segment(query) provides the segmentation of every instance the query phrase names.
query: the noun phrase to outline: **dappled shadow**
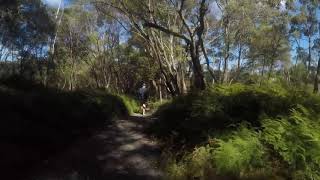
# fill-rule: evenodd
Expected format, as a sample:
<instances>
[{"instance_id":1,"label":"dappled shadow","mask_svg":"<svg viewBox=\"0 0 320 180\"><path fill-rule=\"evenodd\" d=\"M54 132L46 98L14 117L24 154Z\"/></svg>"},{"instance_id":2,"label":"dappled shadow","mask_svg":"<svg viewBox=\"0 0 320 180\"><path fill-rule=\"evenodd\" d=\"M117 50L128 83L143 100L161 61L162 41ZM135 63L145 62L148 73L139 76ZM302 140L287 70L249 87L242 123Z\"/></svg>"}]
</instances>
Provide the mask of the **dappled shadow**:
<instances>
[{"instance_id":1,"label":"dappled shadow","mask_svg":"<svg viewBox=\"0 0 320 180\"><path fill-rule=\"evenodd\" d=\"M102 130L96 133L91 137L87 139L82 139L75 143L65 152L49 159L41 164L30 175L30 180L65 179L83 179L98 180L102 179L115 180L128 179L133 180L137 179L141 180L145 179L147 180L160 179L161 173L157 167L158 158L160 155L160 150L157 144L146 136L143 132L149 123L149 118L134 116L124 120L117 120L110 124L106 124Z\"/></svg>"}]
</instances>

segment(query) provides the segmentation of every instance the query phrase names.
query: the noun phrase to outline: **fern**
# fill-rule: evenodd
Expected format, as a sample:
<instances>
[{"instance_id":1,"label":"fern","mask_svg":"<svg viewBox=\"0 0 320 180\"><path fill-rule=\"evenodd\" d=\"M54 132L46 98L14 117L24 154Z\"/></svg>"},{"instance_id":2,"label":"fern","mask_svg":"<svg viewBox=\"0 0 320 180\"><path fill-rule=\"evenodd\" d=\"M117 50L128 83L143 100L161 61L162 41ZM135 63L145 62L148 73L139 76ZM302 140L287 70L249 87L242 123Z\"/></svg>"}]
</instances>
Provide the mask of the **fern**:
<instances>
[{"instance_id":1,"label":"fern","mask_svg":"<svg viewBox=\"0 0 320 180\"><path fill-rule=\"evenodd\" d=\"M279 154L282 159L286 162L288 166L291 171L295 172L293 176L297 176L297 178L302 176L306 179L314 179L314 177L319 177L320 161L320 128L319 124L316 119L314 119L312 115L305 107L299 106L297 109L293 110L289 117L284 117L277 119L267 119L263 121L263 125L264 129L262 135L264 142L272 146L274 151Z\"/></svg>"},{"instance_id":2,"label":"fern","mask_svg":"<svg viewBox=\"0 0 320 180\"><path fill-rule=\"evenodd\" d=\"M253 168L259 168L263 167L264 161L264 149L263 145L259 142L259 133L245 127L241 127L239 131L235 132L228 140L218 140L219 147L215 150L214 157L215 162L218 172L224 174L234 174L238 176L243 173L249 171Z\"/></svg>"}]
</instances>

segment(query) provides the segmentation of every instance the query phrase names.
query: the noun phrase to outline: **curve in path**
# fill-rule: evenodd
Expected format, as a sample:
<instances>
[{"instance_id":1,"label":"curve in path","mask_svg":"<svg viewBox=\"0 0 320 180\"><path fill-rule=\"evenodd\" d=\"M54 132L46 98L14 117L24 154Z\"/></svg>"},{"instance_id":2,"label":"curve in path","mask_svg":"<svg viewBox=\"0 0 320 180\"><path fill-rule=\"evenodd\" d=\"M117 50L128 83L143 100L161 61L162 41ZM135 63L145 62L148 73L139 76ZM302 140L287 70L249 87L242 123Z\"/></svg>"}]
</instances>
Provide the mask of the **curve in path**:
<instances>
[{"instance_id":1,"label":"curve in path","mask_svg":"<svg viewBox=\"0 0 320 180\"><path fill-rule=\"evenodd\" d=\"M160 149L156 142L151 140L144 132L144 130L150 122L150 118L135 115L125 120L117 120L113 123L108 125L88 139L79 141L73 145L65 152L47 161L41 168L37 170L38 173L32 180L101 180L155 180L161 179L162 174L157 167L158 158L160 157Z\"/></svg>"}]
</instances>

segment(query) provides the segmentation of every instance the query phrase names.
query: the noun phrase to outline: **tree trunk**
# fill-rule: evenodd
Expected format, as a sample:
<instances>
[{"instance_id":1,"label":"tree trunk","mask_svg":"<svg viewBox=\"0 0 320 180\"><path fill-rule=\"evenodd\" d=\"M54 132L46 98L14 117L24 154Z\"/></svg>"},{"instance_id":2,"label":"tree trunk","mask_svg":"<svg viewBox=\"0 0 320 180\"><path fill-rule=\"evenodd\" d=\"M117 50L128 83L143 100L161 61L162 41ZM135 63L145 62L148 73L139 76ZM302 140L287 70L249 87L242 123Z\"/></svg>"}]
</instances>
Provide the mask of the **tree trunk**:
<instances>
[{"instance_id":1,"label":"tree trunk","mask_svg":"<svg viewBox=\"0 0 320 180\"><path fill-rule=\"evenodd\" d=\"M219 60L218 69L218 78L220 83L222 81L221 72L222 72L221 68L222 64L222 60L220 56Z\"/></svg>"},{"instance_id":2,"label":"tree trunk","mask_svg":"<svg viewBox=\"0 0 320 180\"><path fill-rule=\"evenodd\" d=\"M50 71L52 67L53 69L52 65L53 67L55 63L55 46L58 34L58 29L61 24L62 19L64 12L64 7L63 7L62 14L59 19L59 13L62 5L63 6L64 6L63 3L64 3L63 0L60 0L59 5L56 12L55 20L59 22L57 22L57 27L53 38L49 48L50 56L51 54L50 59L47 60L47 71L46 69L47 77L51 76L50 75ZM47 87L48 83L46 80L46 85Z\"/></svg>"},{"instance_id":3,"label":"tree trunk","mask_svg":"<svg viewBox=\"0 0 320 180\"><path fill-rule=\"evenodd\" d=\"M191 59L193 64L194 78L194 84L195 88L202 90L204 90L206 88L206 84L205 83L203 71L200 62L199 51L199 47L195 46L193 42L190 45L190 49Z\"/></svg>"},{"instance_id":4,"label":"tree trunk","mask_svg":"<svg viewBox=\"0 0 320 180\"><path fill-rule=\"evenodd\" d=\"M264 77L264 73L265 69L266 61L267 60L263 59L263 63L262 67L261 76Z\"/></svg>"},{"instance_id":5,"label":"tree trunk","mask_svg":"<svg viewBox=\"0 0 320 180\"><path fill-rule=\"evenodd\" d=\"M262 81L263 81L264 74L266 63L266 61L264 57L263 60L263 64L261 74L260 87L262 85Z\"/></svg>"},{"instance_id":6,"label":"tree trunk","mask_svg":"<svg viewBox=\"0 0 320 180\"><path fill-rule=\"evenodd\" d=\"M160 76L160 80L158 81L160 81L158 89L159 93L159 97L161 104L163 100L162 93L162 87L161 89L162 83L162 79Z\"/></svg>"},{"instance_id":7,"label":"tree trunk","mask_svg":"<svg viewBox=\"0 0 320 180\"><path fill-rule=\"evenodd\" d=\"M181 85L180 89L180 93L182 94L186 94L187 93L187 89L185 79L184 67L182 67L181 63L180 66L180 87Z\"/></svg>"},{"instance_id":8,"label":"tree trunk","mask_svg":"<svg viewBox=\"0 0 320 180\"><path fill-rule=\"evenodd\" d=\"M270 80L273 69L273 64L271 64L270 67L268 75L268 80Z\"/></svg>"},{"instance_id":9,"label":"tree trunk","mask_svg":"<svg viewBox=\"0 0 320 180\"><path fill-rule=\"evenodd\" d=\"M242 50L242 46L243 45L239 44L238 58L237 67L237 74L236 79L238 79L240 75L241 62Z\"/></svg>"},{"instance_id":10,"label":"tree trunk","mask_svg":"<svg viewBox=\"0 0 320 180\"><path fill-rule=\"evenodd\" d=\"M308 64L307 71L308 69L308 74L310 74L311 62L311 37L309 34L308 41L309 46L308 49Z\"/></svg>"},{"instance_id":11,"label":"tree trunk","mask_svg":"<svg viewBox=\"0 0 320 180\"><path fill-rule=\"evenodd\" d=\"M224 64L223 71L223 75L221 83L227 82L228 77L227 76L227 72L228 62L228 58L224 58Z\"/></svg>"},{"instance_id":12,"label":"tree trunk","mask_svg":"<svg viewBox=\"0 0 320 180\"><path fill-rule=\"evenodd\" d=\"M317 66L317 70L314 82L314 88L313 92L316 93L318 93L319 87L318 83L319 85L320 72L320 57L319 57Z\"/></svg>"},{"instance_id":13,"label":"tree trunk","mask_svg":"<svg viewBox=\"0 0 320 180\"><path fill-rule=\"evenodd\" d=\"M271 76L273 70L274 60L272 60L270 66L268 76L268 80L270 80Z\"/></svg>"},{"instance_id":14,"label":"tree trunk","mask_svg":"<svg viewBox=\"0 0 320 180\"><path fill-rule=\"evenodd\" d=\"M96 86L96 88L100 88L100 86L98 76L96 72L94 70L93 75L95 80Z\"/></svg>"}]
</instances>

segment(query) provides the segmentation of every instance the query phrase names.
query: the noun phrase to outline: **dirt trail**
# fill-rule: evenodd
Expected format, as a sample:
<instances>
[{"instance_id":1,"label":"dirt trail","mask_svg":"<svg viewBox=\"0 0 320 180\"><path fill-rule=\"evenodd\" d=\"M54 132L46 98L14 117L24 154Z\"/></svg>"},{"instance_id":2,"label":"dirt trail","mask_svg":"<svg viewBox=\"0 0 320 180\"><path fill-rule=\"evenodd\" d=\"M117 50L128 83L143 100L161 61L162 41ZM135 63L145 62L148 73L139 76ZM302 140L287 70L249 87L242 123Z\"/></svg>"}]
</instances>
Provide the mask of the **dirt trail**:
<instances>
[{"instance_id":1,"label":"dirt trail","mask_svg":"<svg viewBox=\"0 0 320 180\"><path fill-rule=\"evenodd\" d=\"M87 139L79 141L66 150L67 151L46 161L43 166L37 169L37 175L33 176L32 180L116 180L156 180L161 179L161 173L157 168L157 162L160 155L160 150L157 144L144 134L144 130L150 122L150 118L143 117L136 115L124 120L116 120L114 124L108 125L91 137Z\"/></svg>"}]
</instances>

